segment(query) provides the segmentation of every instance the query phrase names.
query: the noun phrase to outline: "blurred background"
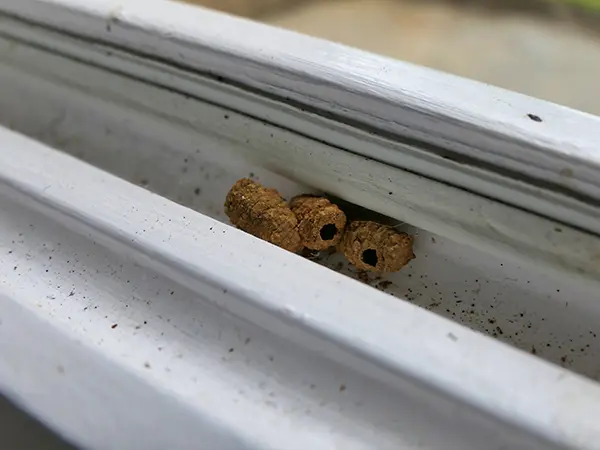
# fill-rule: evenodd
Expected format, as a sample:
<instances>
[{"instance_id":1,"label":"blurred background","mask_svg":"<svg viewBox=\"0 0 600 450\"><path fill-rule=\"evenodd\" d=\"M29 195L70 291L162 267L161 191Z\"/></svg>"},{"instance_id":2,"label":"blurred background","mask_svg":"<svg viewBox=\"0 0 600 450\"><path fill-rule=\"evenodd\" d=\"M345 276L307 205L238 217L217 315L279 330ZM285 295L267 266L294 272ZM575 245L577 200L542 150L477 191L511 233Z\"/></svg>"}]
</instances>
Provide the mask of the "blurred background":
<instances>
[{"instance_id":1,"label":"blurred background","mask_svg":"<svg viewBox=\"0 0 600 450\"><path fill-rule=\"evenodd\" d=\"M330 40L387 56L452 73L600 115L600 0L184 0L192 3Z\"/></svg>"}]
</instances>

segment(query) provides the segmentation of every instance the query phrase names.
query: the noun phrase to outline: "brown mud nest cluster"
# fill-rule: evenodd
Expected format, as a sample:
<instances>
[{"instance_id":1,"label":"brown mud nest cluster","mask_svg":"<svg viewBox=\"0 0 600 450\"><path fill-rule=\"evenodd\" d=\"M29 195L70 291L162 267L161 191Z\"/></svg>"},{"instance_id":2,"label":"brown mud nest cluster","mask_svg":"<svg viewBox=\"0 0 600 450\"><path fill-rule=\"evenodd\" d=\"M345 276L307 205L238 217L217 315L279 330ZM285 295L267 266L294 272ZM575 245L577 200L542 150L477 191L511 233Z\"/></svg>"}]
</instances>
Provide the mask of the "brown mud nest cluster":
<instances>
[{"instance_id":1,"label":"brown mud nest cluster","mask_svg":"<svg viewBox=\"0 0 600 450\"><path fill-rule=\"evenodd\" d=\"M303 195L293 198L288 205L280 194L274 189L266 188L251 179L244 178L235 183L227 195L225 203L225 212L234 226L248 233L294 253L307 249L314 251L322 251L336 246L358 270L383 273L398 271L416 257L413 252L413 238L406 233L398 231L392 227L372 221L363 220L347 221L346 215L342 209L325 197Z\"/></svg>"}]
</instances>

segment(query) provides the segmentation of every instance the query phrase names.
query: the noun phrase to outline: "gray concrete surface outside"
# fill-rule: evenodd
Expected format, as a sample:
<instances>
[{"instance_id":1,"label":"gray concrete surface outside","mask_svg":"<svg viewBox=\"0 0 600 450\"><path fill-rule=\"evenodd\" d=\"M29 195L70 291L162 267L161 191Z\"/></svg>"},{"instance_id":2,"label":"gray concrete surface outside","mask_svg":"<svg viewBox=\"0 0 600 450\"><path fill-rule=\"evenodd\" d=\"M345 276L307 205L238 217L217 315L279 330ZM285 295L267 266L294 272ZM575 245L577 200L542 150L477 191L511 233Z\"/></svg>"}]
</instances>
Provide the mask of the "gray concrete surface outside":
<instances>
[{"instance_id":1,"label":"gray concrete surface outside","mask_svg":"<svg viewBox=\"0 0 600 450\"><path fill-rule=\"evenodd\" d=\"M593 33L590 29L569 21L567 16L551 18L547 15L526 14L500 9L488 10L452 3L429 1L375 0L333 0L305 3L260 18L265 22L406 61L462 76L600 115L600 33Z\"/></svg>"}]
</instances>

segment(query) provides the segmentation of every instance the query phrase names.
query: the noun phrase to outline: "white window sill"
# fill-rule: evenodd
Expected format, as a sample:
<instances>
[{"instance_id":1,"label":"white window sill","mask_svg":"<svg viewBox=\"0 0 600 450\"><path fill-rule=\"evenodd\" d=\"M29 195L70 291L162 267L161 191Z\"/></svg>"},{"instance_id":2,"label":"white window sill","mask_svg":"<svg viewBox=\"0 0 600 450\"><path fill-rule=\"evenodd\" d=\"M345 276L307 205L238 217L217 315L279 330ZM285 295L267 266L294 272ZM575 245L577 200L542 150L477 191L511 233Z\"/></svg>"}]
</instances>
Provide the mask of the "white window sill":
<instances>
[{"instance_id":1,"label":"white window sill","mask_svg":"<svg viewBox=\"0 0 600 450\"><path fill-rule=\"evenodd\" d=\"M541 102L215 14L166 3L126 2L120 8L99 0L84 2L24 0L7 2L0 8L70 31L63 34L3 16L0 122L55 148L2 129L0 155L2 279L0 342L5 361L0 367L1 388L78 445L95 448L195 448L198 442L211 442L211 448L474 448L599 448L598 427L590 420L598 414L598 344L595 338L598 239L593 235L595 208L570 194L596 195L580 165L593 172L598 119ZM394 297L253 238L223 223L222 202L229 185L250 173L287 194L318 188L419 227L418 260L391 280ZM324 58L321 69L288 63L271 36L289 38L288 55L335 50L338 58L360 55L371 63L356 67L345 87L350 91L361 85L357 77L376 73L374 95L350 106L335 85L326 89L319 84L334 64ZM540 189L533 181L565 159L576 168L570 190ZM480 145L479 165L444 162L415 137L459 154ZM414 98L417 81L431 87L450 83L462 97L479 99L457 112L453 89L436 89ZM511 114L531 109L565 126L550 130ZM491 162L508 170L516 154L526 157L516 178L484 168ZM194 64L230 73L228 85L192 71ZM404 84L389 85L391 74L374 70L375 65L405 71ZM289 95L295 102L312 103L310 113L279 101ZM436 98L438 117L428 123L428 94ZM495 116L484 120L483 107L495 100L505 106L490 109ZM256 59L233 70L242 52ZM286 71L265 70L270 61L288 66ZM571 133L589 130L559 149ZM531 154L523 151L525 142L536 142ZM143 51L164 59L160 62L142 55ZM361 125L340 123L345 116ZM505 345L477 332L495 335ZM247 30L257 39L243 40Z\"/></svg>"}]
</instances>

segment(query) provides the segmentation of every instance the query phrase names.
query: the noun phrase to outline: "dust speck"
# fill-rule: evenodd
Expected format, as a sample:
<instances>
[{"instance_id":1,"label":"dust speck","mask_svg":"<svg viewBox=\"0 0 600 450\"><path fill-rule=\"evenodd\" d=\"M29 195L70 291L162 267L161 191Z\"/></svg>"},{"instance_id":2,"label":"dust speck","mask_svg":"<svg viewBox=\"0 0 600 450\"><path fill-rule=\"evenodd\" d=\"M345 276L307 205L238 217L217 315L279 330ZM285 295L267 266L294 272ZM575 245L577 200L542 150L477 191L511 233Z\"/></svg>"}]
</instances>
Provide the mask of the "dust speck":
<instances>
[{"instance_id":1,"label":"dust speck","mask_svg":"<svg viewBox=\"0 0 600 450\"><path fill-rule=\"evenodd\" d=\"M383 289L386 289L393 285L394 284L390 281L388 280L384 280L380 282L379 283L379 287Z\"/></svg>"}]
</instances>

